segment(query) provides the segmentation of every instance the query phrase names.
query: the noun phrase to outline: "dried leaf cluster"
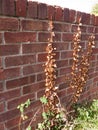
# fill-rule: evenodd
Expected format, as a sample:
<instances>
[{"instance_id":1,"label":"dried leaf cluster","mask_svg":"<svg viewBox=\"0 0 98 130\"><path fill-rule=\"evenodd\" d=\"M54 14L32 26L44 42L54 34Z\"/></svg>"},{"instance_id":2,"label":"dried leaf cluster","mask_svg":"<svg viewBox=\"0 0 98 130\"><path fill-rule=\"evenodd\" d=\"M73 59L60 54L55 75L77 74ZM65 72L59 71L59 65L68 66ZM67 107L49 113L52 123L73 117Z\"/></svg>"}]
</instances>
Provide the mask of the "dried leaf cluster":
<instances>
[{"instance_id":1,"label":"dried leaf cluster","mask_svg":"<svg viewBox=\"0 0 98 130\"><path fill-rule=\"evenodd\" d=\"M90 64L90 60L92 55L93 48L95 47L95 43L94 40L95 38L93 34L90 37L89 35L87 49L84 49L83 51L83 47L81 45L81 27L82 23L81 25L80 21L77 29L77 32L74 34L73 39L73 62L71 76L70 86L73 90L74 88L74 93L72 99L71 98L72 102L73 103L77 102L83 90L83 88L85 85L87 81L88 77L88 73ZM86 53L83 52L85 51Z\"/></svg>"},{"instance_id":2,"label":"dried leaf cluster","mask_svg":"<svg viewBox=\"0 0 98 130\"><path fill-rule=\"evenodd\" d=\"M47 55L47 60L45 64L45 69L46 81L45 85L46 87L45 91L45 95L44 95L46 98L48 102L45 106L45 110L47 111L48 110L55 112L57 111L57 109L59 102L57 94L57 92L58 86L57 88L55 83L56 77L56 66L57 68L56 63L54 56L56 55L54 51L55 50L57 49L55 48L53 48L53 38L55 35L53 31L52 32L53 28L53 24L52 21L49 21L49 29L48 29L50 33L50 36L48 45L46 49Z\"/></svg>"}]
</instances>

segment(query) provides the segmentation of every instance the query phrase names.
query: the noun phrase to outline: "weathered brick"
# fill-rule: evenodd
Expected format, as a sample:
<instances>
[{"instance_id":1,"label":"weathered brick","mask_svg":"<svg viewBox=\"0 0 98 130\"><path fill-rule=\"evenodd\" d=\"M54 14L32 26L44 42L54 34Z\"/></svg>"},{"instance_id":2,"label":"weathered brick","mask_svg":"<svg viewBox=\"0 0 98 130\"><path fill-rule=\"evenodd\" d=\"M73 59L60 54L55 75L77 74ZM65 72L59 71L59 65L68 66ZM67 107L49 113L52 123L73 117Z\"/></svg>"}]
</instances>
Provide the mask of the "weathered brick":
<instances>
[{"instance_id":1,"label":"weathered brick","mask_svg":"<svg viewBox=\"0 0 98 130\"><path fill-rule=\"evenodd\" d=\"M19 28L19 23L18 19L14 18L0 18L0 30L6 31L9 30L7 31L18 30Z\"/></svg>"},{"instance_id":2,"label":"weathered brick","mask_svg":"<svg viewBox=\"0 0 98 130\"><path fill-rule=\"evenodd\" d=\"M20 76L20 68L12 68L10 69L4 69L0 74L0 80L12 79Z\"/></svg>"},{"instance_id":3,"label":"weathered brick","mask_svg":"<svg viewBox=\"0 0 98 130\"><path fill-rule=\"evenodd\" d=\"M55 20L60 21L64 20L63 19L63 12L62 8L58 7L56 7L55 10Z\"/></svg>"},{"instance_id":4,"label":"weathered brick","mask_svg":"<svg viewBox=\"0 0 98 130\"><path fill-rule=\"evenodd\" d=\"M48 23L47 22L35 21L37 22L30 20L23 20L21 24L22 26L22 30L35 31L47 31L48 29Z\"/></svg>"},{"instance_id":5,"label":"weathered brick","mask_svg":"<svg viewBox=\"0 0 98 130\"><path fill-rule=\"evenodd\" d=\"M0 4L2 4L2 10L2 14L5 15L15 16L15 1L13 0L2 0L2 3L1 2Z\"/></svg>"},{"instance_id":6,"label":"weathered brick","mask_svg":"<svg viewBox=\"0 0 98 130\"><path fill-rule=\"evenodd\" d=\"M5 38L5 42L8 43L17 43L26 42L30 43L31 42L35 42L36 40L36 33L34 32L5 32L4 36Z\"/></svg>"},{"instance_id":7,"label":"weathered brick","mask_svg":"<svg viewBox=\"0 0 98 130\"><path fill-rule=\"evenodd\" d=\"M95 25L98 25L98 16L96 16L95 19Z\"/></svg>"},{"instance_id":8,"label":"weathered brick","mask_svg":"<svg viewBox=\"0 0 98 130\"><path fill-rule=\"evenodd\" d=\"M90 22L90 14L82 13L82 17L81 22L83 24L88 24L89 26Z\"/></svg>"},{"instance_id":9,"label":"weathered brick","mask_svg":"<svg viewBox=\"0 0 98 130\"><path fill-rule=\"evenodd\" d=\"M43 71L43 67L41 66L44 64L37 64L35 65L30 65L23 67L23 74L26 75L34 73L41 72Z\"/></svg>"},{"instance_id":10,"label":"weathered brick","mask_svg":"<svg viewBox=\"0 0 98 130\"><path fill-rule=\"evenodd\" d=\"M76 23L79 23L80 21L81 18L82 20L82 13L79 11L77 11L76 15L77 13L76 18Z\"/></svg>"},{"instance_id":11,"label":"weathered brick","mask_svg":"<svg viewBox=\"0 0 98 130\"><path fill-rule=\"evenodd\" d=\"M55 18L55 7L51 6L48 6L47 9L47 16L49 20L54 20Z\"/></svg>"},{"instance_id":12,"label":"weathered brick","mask_svg":"<svg viewBox=\"0 0 98 130\"><path fill-rule=\"evenodd\" d=\"M26 85L31 84L35 81L35 76L33 74L32 76L22 77L12 80L7 81L6 84L6 88L9 89L18 88L18 87Z\"/></svg>"},{"instance_id":13,"label":"weathered brick","mask_svg":"<svg viewBox=\"0 0 98 130\"><path fill-rule=\"evenodd\" d=\"M90 23L91 25L95 25L95 15L91 14L93 15L90 15Z\"/></svg>"},{"instance_id":14,"label":"weathered brick","mask_svg":"<svg viewBox=\"0 0 98 130\"><path fill-rule=\"evenodd\" d=\"M72 41L73 39L73 34L69 33L63 33L62 40L65 41Z\"/></svg>"},{"instance_id":15,"label":"weathered brick","mask_svg":"<svg viewBox=\"0 0 98 130\"><path fill-rule=\"evenodd\" d=\"M16 3L16 16L25 17L26 17L26 12L27 4L27 0L17 0Z\"/></svg>"},{"instance_id":16,"label":"weathered brick","mask_svg":"<svg viewBox=\"0 0 98 130\"><path fill-rule=\"evenodd\" d=\"M43 44L39 43L41 44L24 44L22 45L23 51L24 54L28 53L32 53L43 52L46 50L46 45L47 47L46 43L41 43Z\"/></svg>"},{"instance_id":17,"label":"weathered brick","mask_svg":"<svg viewBox=\"0 0 98 130\"><path fill-rule=\"evenodd\" d=\"M38 16L38 11L37 13L38 9L38 4L39 3L30 1L28 2L27 11L27 17L30 18L37 18Z\"/></svg>"},{"instance_id":18,"label":"weathered brick","mask_svg":"<svg viewBox=\"0 0 98 130\"><path fill-rule=\"evenodd\" d=\"M84 31L86 34L87 30L87 27L82 25L80 28L81 28L81 32L83 33ZM77 30L78 25L72 25L72 29L71 27L72 32L76 32Z\"/></svg>"},{"instance_id":19,"label":"weathered brick","mask_svg":"<svg viewBox=\"0 0 98 130\"><path fill-rule=\"evenodd\" d=\"M64 8L64 20L65 22L69 22L69 9L68 8Z\"/></svg>"},{"instance_id":20,"label":"weathered brick","mask_svg":"<svg viewBox=\"0 0 98 130\"><path fill-rule=\"evenodd\" d=\"M5 65L6 67L17 66L22 65L35 63L35 55L24 55L26 56L21 56L7 57L5 59Z\"/></svg>"},{"instance_id":21,"label":"weathered brick","mask_svg":"<svg viewBox=\"0 0 98 130\"><path fill-rule=\"evenodd\" d=\"M20 49L20 45L0 45L0 56L5 56L12 55L19 54Z\"/></svg>"},{"instance_id":22,"label":"weathered brick","mask_svg":"<svg viewBox=\"0 0 98 130\"><path fill-rule=\"evenodd\" d=\"M94 27L90 26L88 26L87 31L87 33L94 33L95 29Z\"/></svg>"},{"instance_id":23,"label":"weathered brick","mask_svg":"<svg viewBox=\"0 0 98 130\"><path fill-rule=\"evenodd\" d=\"M69 13L69 21L72 23L77 22L75 21L76 15L76 11L74 10L70 10Z\"/></svg>"},{"instance_id":24,"label":"weathered brick","mask_svg":"<svg viewBox=\"0 0 98 130\"><path fill-rule=\"evenodd\" d=\"M38 18L41 19L47 19L47 5L42 3L39 3L38 6Z\"/></svg>"}]
</instances>

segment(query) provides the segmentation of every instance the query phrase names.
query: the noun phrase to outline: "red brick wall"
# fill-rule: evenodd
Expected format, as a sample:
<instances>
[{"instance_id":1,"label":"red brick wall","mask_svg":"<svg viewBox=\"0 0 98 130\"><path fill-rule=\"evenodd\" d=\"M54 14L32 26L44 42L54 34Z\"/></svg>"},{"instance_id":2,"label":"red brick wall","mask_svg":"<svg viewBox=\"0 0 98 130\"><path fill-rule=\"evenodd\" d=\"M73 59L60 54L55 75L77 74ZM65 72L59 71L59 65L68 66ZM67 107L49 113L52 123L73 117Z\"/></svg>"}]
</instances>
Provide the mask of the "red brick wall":
<instances>
[{"instance_id":1,"label":"red brick wall","mask_svg":"<svg viewBox=\"0 0 98 130\"><path fill-rule=\"evenodd\" d=\"M98 96L98 37L98 18L93 15L88 14L79 12L74 10L70 10L66 8L63 9L59 7L55 7L44 4L23 0L0 0L0 69L0 126L0 130L18 130L17 126L19 118L19 111L16 109L17 105L23 102L29 98L32 99L32 106L29 110L30 117L36 110L40 104L38 99L43 95L44 91L44 81L45 77L44 72L44 67L42 66L46 60L46 54L45 50L46 48L49 35L48 30L48 22L52 14L53 19L55 36L54 41L54 45L57 49L56 51L57 57L56 55L57 69L57 84L59 87L59 93L58 93L63 104L66 104L70 97L72 93L72 89L68 87L68 86L65 82L65 76L69 74L71 70L72 60L72 36L75 31L77 26L77 22L80 16L82 16L82 43L85 48L88 36L92 33L95 27L95 35L96 47L94 50L93 56L91 61L91 65L89 73L90 76L84 91L83 95L81 96L81 100L97 98ZM36 120L33 124L34 125L36 124Z\"/></svg>"}]
</instances>

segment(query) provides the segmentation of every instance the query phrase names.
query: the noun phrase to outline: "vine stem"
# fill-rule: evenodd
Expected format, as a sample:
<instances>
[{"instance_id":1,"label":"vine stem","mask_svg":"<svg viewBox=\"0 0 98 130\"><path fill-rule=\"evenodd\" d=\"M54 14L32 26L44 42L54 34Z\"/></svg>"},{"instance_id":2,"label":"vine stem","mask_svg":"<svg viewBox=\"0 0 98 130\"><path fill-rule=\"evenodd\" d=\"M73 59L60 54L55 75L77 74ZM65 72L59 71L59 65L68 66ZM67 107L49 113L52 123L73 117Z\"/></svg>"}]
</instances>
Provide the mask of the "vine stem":
<instances>
[{"instance_id":1,"label":"vine stem","mask_svg":"<svg viewBox=\"0 0 98 130\"><path fill-rule=\"evenodd\" d=\"M40 112L41 108L41 106L35 113L28 126L27 125L27 129L30 125L31 126L32 123L35 119L38 113Z\"/></svg>"}]
</instances>

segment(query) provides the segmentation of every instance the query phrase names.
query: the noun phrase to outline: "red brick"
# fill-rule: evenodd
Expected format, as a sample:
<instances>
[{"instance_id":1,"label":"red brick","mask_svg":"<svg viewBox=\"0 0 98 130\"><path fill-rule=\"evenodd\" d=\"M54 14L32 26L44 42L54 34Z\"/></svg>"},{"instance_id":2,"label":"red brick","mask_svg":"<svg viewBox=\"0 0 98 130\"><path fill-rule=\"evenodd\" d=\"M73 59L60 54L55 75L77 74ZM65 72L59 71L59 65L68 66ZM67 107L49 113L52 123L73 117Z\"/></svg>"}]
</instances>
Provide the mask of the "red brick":
<instances>
[{"instance_id":1,"label":"red brick","mask_svg":"<svg viewBox=\"0 0 98 130\"><path fill-rule=\"evenodd\" d=\"M2 33L0 33L0 43L2 43Z\"/></svg>"},{"instance_id":2,"label":"red brick","mask_svg":"<svg viewBox=\"0 0 98 130\"><path fill-rule=\"evenodd\" d=\"M90 23L91 25L95 25L95 15L91 14L93 15L89 15L91 16L90 19Z\"/></svg>"},{"instance_id":3,"label":"red brick","mask_svg":"<svg viewBox=\"0 0 98 130\"><path fill-rule=\"evenodd\" d=\"M12 18L0 18L0 30L7 31L8 30L9 31L14 30L18 30L19 28L19 24L18 19Z\"/></svg>"},{"instance_id":4,"label":"red brick","mask_svg":"<svg viewBox=\"0 0 98 130\"><path fill-rule=\"evenodd\" d=\"M59 43L54 43L54 47L55 47L57 51L60 51L65 50L63 51L68 50L69 46L69 44L67 43L61 42L57 42Z\"/></svg>"},{"instance_id":5,"label":"red brick","mask_svg":"<svg viewBox=\"0 0 98 130\"><path fill-rule=\"evenodd\" d=\"M63 19L63 12L62 8L58 7L55 7L55 20L60 21L64 20Z\"/></svg>"},{"instance_id":6,"label":"red brick","mask_svg":"<svg viewBox=\"0 0 98 130\"><path fill-rule=\"evenodd\" d=\"M4 82L0 82L0 92L4 90L3 83Z\"/></svg>"},{"instance_id":7,"label":"red brick","mask_svg":"<svg viewBox=\"0 0 98 130\"><path fill-rule=\"evenodd\" d=\"M95 33L98 33L98 27L95 27Z\"/></svg>"},{"instance_id":8,"label":"red brick","mask_svg":"<svg viewBox=\"0 0 98 130\"><path fill-rule=\"evenodd\" d=\"M38 98L42 97L45 93L45 90L41 90L37 92L37 98Z\"/></svg>"},{"instance_id":9,"label":"red brick","mask_svg":"<svg viewBox=\"0 0 98 130\"><path fill-rule=\"evenodd\" d=\"M37 74L37 81L45 80L45 74L44 73L41 73Z\"/></svg>"},{"instance_id":10,"label":"red brick","mask_svg":"<svg viewBox=\"0 0 98 130\"><path fill-rule=\"evenodd\" d=\"M89 34L82 34L81 37L82 41L88 40L88 37L91 35Z\"/></svg>"},{"instance_id":11,"label":"red brick","mask_svg":"<svg viewBox=\"0 0 98 130\"><path fill-rule=\"evenodd\" d=\"M2 13L2 0L0 0L0 16Z\"/></svg>"},{"instance_id":12,"label":"red brick","mask_svg":"<svg viewBox=\"0 0 98 130\"><path fill-rule=\"evenodd\" d=\"M64 20L65 22L69 22L69 9L68 8L64 8Z\"/></svg>"},{"instance_id":13,"label":"red brick","mask_svg":"<svg viewBox=\"0 0 98 130\"><path fill-rule=\"evenodd\" d=\"M10 100L14 98L15 97L19 97L21 93L20 92L20 88L16 89L10 91L7 91L0 93L0 98L1 100L5 100L6 101L10 99Z\"/></svg>"},{"instance_id":14,"label":"red brick","mask_svg":"<svg viewBox=\"0 0 98 130\"><path fill-rule=\"evenodd\" d=\"M43 33L39 33L38 38L39 41L41 42L45 42L49 41L50 35L49 33L45 33L41 32Z\"/></svg>"},{"instance_id":15,"label":"red brick","mask_svg":"<svg viewBox=\"0 0 98 130\"><path fill-rule=\"evenodd\" d=\"M38 54L38 62L45 62L47 58L47 54L45 53L40 53L42 54Z\"/></svg>"},{"instance_id":16,"label":"red brick","mask_svg":"<svg viewBox=\"0 0 98 130\"><path fill-rule=\"evenodd\" d=\"M19 116L17 117L7 121L5 124L6 128L9 129L12 127L17 125L18 126L19 121L20 117ZM16 129L18 130L18 128ZM11 128L11 130L12 130L12 129Z\"/></svg>"},{"instance_id":17,"label":"red brick","mask_svg":"<svg viewBox=\"0 0 98 130\"><path fill-rule=\"evenodd\" d=\"M15 16L15 1L13 0L2 0L2 14L5 15Z\"/></svg>"},{"instance_id":18,"label":"red brick","mask_svg":"<svg viewBox=\"0 0 98 130\"><path fill-rule=\"evenodd\" d=\"M46 49L46 45L47 47L46 43L44 44L45 43L40 44L42 43L38 44L23 44L22 46L24 55L26 53L31 53L44 52Z\"/></svg>"},{"instance_id":19,"label":"red brick","mask_svg":"<svg viewBox=\"0 0 98 130\"><path fill-rule=\"evenodd\" d=\"M58 23L54 23L53 26L54 27L53 30L58 32L62 32L63 28L62 29L62 24Z\"/></svg>"},{"instance_id":20,"label":"red brick","mask_svg":"<svg viewBox=\"0 0 98 130\"><path fill-rule=\"evenodd\" d=\"M40 90L45 88L45 82L41 81L39 82L37 82L31 85L30 84L31 89L31 93L32 91L35 92L36 92ZM23 90L24 91L26 91L28 86L25 87L24 85Z\"/></svg>"},{"instance_id":21,"label":"red brick","mask_svg":"<svg viewBox=\"0 0 98 130\"><path fill-rule=\"evenodd\" d=\"M51 6L48 6L47 9L47 16L49 20L54 20L55 18L55 7Z\"/></svg>"},{"instance_id":22,"label":"red brick","mask_svg":"<svg viewBox=\"0 0 98 130\"><path fill-rule=\"evenodd\" d=\"M98 16L96 16L95 19L95 25L98 25Z\"/></svg>"},{"instance_id":23,"label":"red brick","mask_svg":"<svg viewBox=\"0 0 98 130\"><path fill-rule=\"evenodd\" d=\"M64 23L66 24L62 24L62 31L66 32L70 32L71 30L71 25L69 24Z\"/></svg>"},{"instance_id":24,"label":"red brick","mask_svg":"<svg viewBox=\"0 0 98 130\"><path fill-rule=\"evenodd\" d=\"M60 60L58 61L57 62L57 66L58 68L66 66L68 66L68 60Z\"/></svg>"},{"instance_id":25,"label":"red brick","mask_svg":"<svg viewBox=\"0 0 98 130\"><path fill-rule=\"evenodd\" d=\"M0 56L5 56L12 55L19 54L20 49L20 45L0 45Z\"/></svg>"},{"instance_id":26,"label":"red brick","mask_svg":"<svg viewBox=\"0 0 98 130\"><path fill-rule=\"evenodd\" d=\"M4 123L1 123L0 126L0 130L4 130Z\"/></svg>"},{"instance_id":27,"label":"red brick","mask_svg":"<svg viewBox=\"0 0 98 130\"><path fill-rule=\"evenodd\" d=\"M23 20L21 24L22 24L22 30L35 31L47 31L48 29L48 23L46 22L37 21L27 20Z\"/></svg>"},{"instance_id":28,"label":"red brick","mask_svg":"<svg viewBox=\"0 0 98 130\"><path fill-rule=\"evenodd\" d=\"M32 93L31 86L33 85L27 85L23 87L23 94L28 94Z\"/></svg>"},{"instance_id":29,"label":"red brick","mask_svg":"<svg viewBox=\"0 0 98 130\"><path fill-rule=\"evenodd\" d=\"M37 13L38 8L38 4L39 3L30 1L28 2L27 13L27 17L32 18L37 18L38 16L37 17L38 11Z\"/></svg>"},{"instance_id":30,"label":"red brick","mask_svg":"<svg viewBox=\"0 0 98 130\"><path fill-rule=\"evenodd\" d=\"M20 68L10 68L12 69L7 69L3 70L0 74L0 80L10 79L15 78L20 76Z\"/></svg>"},{"instance_id":31,"label":"red brick","mask_svg":"<svg viewBox=\"0 0 98 130\"><path fill-rule=\"evenodd\" d=\"M71 67L64 67L66 68L61 68L60 71L60 75L65 75L71 73Z\"/></svg>"},{"instance_id":32,"label":"red brick","mask_svg":"<svg viewBox=\"0 0 98 130\"><path fill-rule=\"evenodd\" d=\"M35 94L32 92L28 94L28 92L26 92L26 96L23 95L23 96L20 97L20 98L16 98L16 99L14 98L12 100L10 100L7 102L7 107L9 111L10 109L14 109L17 108L18 105L26 101L27 99L29 99L33 101L35 99ZM28 86L29 87L29 86ZM28 95L27 94L28 94ZM29 109L29 108L28 109Z\"/></svg>"},{"instance_id":33,"label":"red brick","mask_svg":"<svg viewBox=\"0 0 98 130\"><path fill-rule=\"evenodd\" d=\"M53 41L56 42L61 41L61 34L59 33L55 33L55 37L53 37Z\"/></svg>"},{"instance_id":34,"label":"red brick","mask_svg":"<svg viewBox=\"0 0 98 130\"><path fill-rule=\"evenodd\" d=\"M10 120L14 118L19 114L19 110L18 109L14 109L9 111L8 111L4 113L0 114L0 121L1 123L6 121L9 120Z\"/></svg>"},{"instance_id":35,"label":"red brick","mask_svg":"<svg viewBox=\"0 0 98 130\"><path fill-rule=\"evenodd\" d=\"M72 23L76 22L75 21L76 15L76 11L74 10L70 10L69 13L69 21Z\"/></svg>"},{"instance_id":36,"label":"red brick","mask_svg":"<svg viewBox=\"0 0 98 130\"><path fill-rule=\"evenodd\" d=\"M5 108L5 106L4 102L0 102L0 112L4 112Z\"/></svg>"},{"instance_id":37,"label":"red brick","mask_svg":"<svg viewBox=\"0 0 98 130\"><path fill-rule=\"evenodd\" d=\"M87 33L94 33L95 29L94 27L90 26L88 26L87 31Z\"/></svg>"},{"instance_id":38,"label":"red brick","mask_svg":"<svg viewBox=\"0 0 98 130\"><path fill-rule=\"evenodd\" d=\"M88 24L89 26L90 22L90 14L82 13L82 17L81 22L83 24Z\"/></svg>"},{"instance_id":39,"label":"red brick","mask_svg":"<svg viewBox=\"0 0 98 130\"><path fill-rule=\"evenodd\" d=\"M63 33L62 40L65 41L72 41L73 39L73 34L69 33Z\"/></svg>"},{"instance_id":40,"label":"red brick","mask_svg":"<svg viewBox=\"0 0 98 130\"><path fill-rule=\"evenodd\" d=\"M62 89L64 90L60 90L58 93L58 96L62 98L63 97L66 95L66 89Z\"/></svg>"},{"instance_id":41,"label":"red brick","mask_svg":"<svg viewBox=\"0 0 98 130\"><path fill-rule=\"evenodd\" d=\"M63 82L65 82L65 76L66 75L57 77L56 83L59 84Z\"/></svg>"},{"instance_id":42,"label":"red brick","mask_svg":"<svg viewBox=\"0 0 98 130\"><path fill-rule=\"evenodd\" d=\"M7 57L5 59L5 65L6 67L17 66L22 65L35 63L35 55L24 55L26 56L21 56Z\"/></svg>"},{"instance_id":43,"label":"red brick","mask_svg":"<svg viewBox=\"0 0 98 130\"><path fill-rule=\"evenodd\" d=\"M6 82L6 88L9 89L18 88L18 87L26 85L31 84L34 82L35 82L35 76L33 75L31 76L25 77L17 78L19 79L10 80Z\"/></svg>"},{"instance_id":44,"label":"red brick","mask_svg":"<svg viewBox=\"0 0 98 130\"><path fill-rule=\"evenodd\" d=\"M47 5L42 3L39 3L38 6L38 18L41 19L47 19Z\"/></svg>"},{"instance_id":45,"label":"red brick","mask_svg":"<svg viewBox=\"0 0 98 130\"><path fill-rule=\"evenodd\" d=\"M16 14L17 16L26 17L26 12L27 4L27 0L17 0L16 3Z\"/></svg>"},{"instance_id":46,"label":"red brick","mask_svg":"<svg viewBox=\"0 0 98 130\"><path fill-rule=\"evenodd\" d=\"M38 64L34 65L29 65L25 67L23 67L23 74L26 75L34 73L41 72L43 71L43 66L42 65L44 64Z\"/></svg>"},{"instance_id":47,"label":"red brick","mask_svg":"<svg viewBox=\"0 0 98 130\"><path fill-rule=\"evenodd\" d=\"M82 13L79 11L77 11L76 19L76 23L79 23L80 19L82 19Z\"/></svg>"},{"instance_id":48,"label":"red brick","mask_svg":"<svg viewBox=\"0 0 98 130\"><path fill-rule=\"evenodd\" d=\"M32 32L19 32L13 33L15 32L11 33L13 32L7 32L4 34L5 40L5 42L8 43L17 43L21 42L19 43L24 42L30 42L28 43L32 42L35 42L36 40L36 33Z\"/></svg>"},{"instance_id":49,"label":"red brick","mask_svg":"<svg viewBox=\"0 0 98 130\"><path fill-rule=\"evenodd\" d=\"M81 26L81 30L82 34L84 31L86 34L87 30L87 27L85 26ZM72 31L72 32L76 32L77 31L77 27L79 26L75 25L72 25L72 29L71 27Z\"/></svg>"},{"instance_id":50,"label":"red brick","mask_svg":"<svg viewBox=\"0 0 98 130\"><path fill-rule=\"evenodd\" d=\"M72 58L73 54L72 55L72 51L65 51L61 52L61 59L65 59L67 57L68 58Z\"/></svg>"}]
</instances>

